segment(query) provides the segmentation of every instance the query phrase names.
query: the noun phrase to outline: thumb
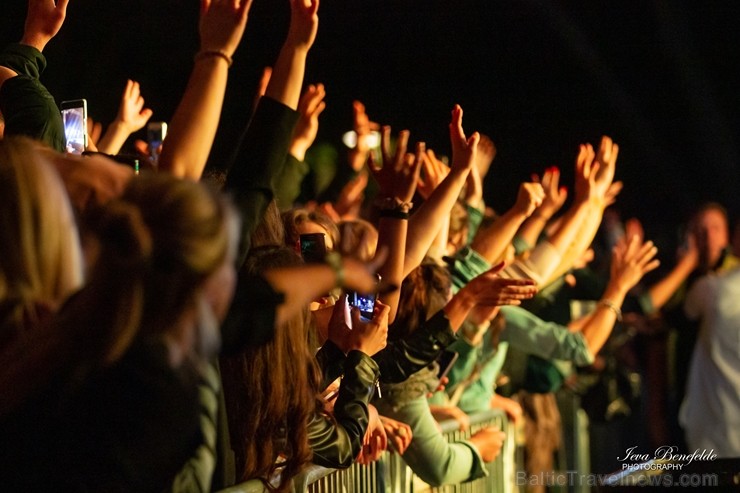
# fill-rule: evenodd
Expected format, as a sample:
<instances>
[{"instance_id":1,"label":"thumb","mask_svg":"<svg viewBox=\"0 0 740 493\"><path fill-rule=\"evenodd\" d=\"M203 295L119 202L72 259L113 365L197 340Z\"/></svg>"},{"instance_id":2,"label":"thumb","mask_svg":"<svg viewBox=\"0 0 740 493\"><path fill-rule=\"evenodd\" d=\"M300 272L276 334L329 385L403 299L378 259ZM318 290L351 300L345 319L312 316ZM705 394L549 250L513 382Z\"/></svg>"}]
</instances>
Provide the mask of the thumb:
<instances>
[{"instance_id":1,"label":"thumb","mask_svg":"<svg viewBox=\"0 0 740 493\"><path fill-rule=\"evenodd\" d=\"M506 263L505 261L501 261L500 263L494 266L488 270L485 274L497 274L505 268Z\"/></svg>"}]
</instances>

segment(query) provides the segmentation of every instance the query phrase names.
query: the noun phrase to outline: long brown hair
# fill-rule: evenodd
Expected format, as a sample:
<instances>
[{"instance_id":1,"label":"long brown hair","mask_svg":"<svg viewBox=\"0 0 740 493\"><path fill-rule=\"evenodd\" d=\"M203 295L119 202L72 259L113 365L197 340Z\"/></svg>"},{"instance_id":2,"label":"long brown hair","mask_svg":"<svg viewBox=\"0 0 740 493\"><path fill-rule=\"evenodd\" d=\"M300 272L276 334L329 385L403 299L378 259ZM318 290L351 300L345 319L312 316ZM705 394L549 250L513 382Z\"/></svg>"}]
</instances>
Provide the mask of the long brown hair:
<instances>
[{"instance_id":1,"label":"long brown hair","mask_svg":"<svg viewBox=\"0 0 740 493\"><path fill-rule=\"evenodd\" d=\"M235 356L221 358L221 369L232 448L235 452L237 473L242 480L261 478L268 488L284 491L290 486L290 481L313 457L308 441L307 429L311 416L320 411L321 405L318 396L320 376L313 352L308 343L309 312L307 307L302 312L281 326L275 328L273 340L263 346L250 348ZM300 265L303 261L293 250L282 246L262 246L252 250L244 267L248 273L257 274L267 268ZM280 473L280 481L276 488L269 481Z\"/></svg>"},{"instance_id":2,"label":"long brown hair","mask_svg":"<svg viewBox=\"0 0 740 493\"><path fill-rule=\"evenodd\" d=\"M407 276L402 283L398 311L392 329L388 332L393 334L393 339L398 340L415 331L428 319L438 311L444 307L448 300L451 287L451 280L448 271L443 267L426 258L422 263Z\"/></svg>"}]
</instances>

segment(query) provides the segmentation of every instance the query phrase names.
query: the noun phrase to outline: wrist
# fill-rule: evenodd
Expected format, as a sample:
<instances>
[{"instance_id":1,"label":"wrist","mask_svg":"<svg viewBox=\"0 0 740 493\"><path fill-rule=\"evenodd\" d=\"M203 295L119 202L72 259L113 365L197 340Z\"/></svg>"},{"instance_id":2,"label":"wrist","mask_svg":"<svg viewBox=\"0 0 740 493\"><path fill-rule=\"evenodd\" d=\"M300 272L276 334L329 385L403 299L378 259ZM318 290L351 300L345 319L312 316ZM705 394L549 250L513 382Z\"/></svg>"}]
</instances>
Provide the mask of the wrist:
<instances>
[{"instance_id":1,"label":"wrist","mask_svg":"<svg viewBox=\"0 0 740 493\"><path fill-rule=\"evenodd\" d=\"M299 161L305 161L305 155L307 151L307 147L301 143L294 142L291 146L288 153Z\"/></svg>"},{"instance_id":2,"label":"wrist","mask_svg":"<svg viewBox=\"0 0 740 493\"><path fill-rule=\"evenodd\" d=\"M46 45L50 40L51 38L43 36L37 35L24 35L22 39L20 40L20 44L26 45L35 48L40 52L42 52Z\"/></svg>"},{"instance_id":3,"label":"wrist","mask_svg":"<svg viewBox=\"0 0 740 493\"><path fill-rule=\"evenodd\" d=\"M205 62L214 64L225 63L228 68L233 64L232 54L222 49L210 49L203 46L200 51L195 55L194 60L195 64Z\"/></svg>"}]
</instances>

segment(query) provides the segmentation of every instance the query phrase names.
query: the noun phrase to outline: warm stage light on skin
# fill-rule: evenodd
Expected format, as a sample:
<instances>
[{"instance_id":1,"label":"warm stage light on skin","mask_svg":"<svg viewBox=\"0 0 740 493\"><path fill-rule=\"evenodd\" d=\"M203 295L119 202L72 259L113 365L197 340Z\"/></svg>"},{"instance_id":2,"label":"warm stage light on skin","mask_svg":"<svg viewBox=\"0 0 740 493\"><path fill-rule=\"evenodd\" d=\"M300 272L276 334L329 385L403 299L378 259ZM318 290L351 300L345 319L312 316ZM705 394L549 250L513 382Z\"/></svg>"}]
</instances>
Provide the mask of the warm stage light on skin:
<instances>
[{"instance_id":1,"label":"warm stage light on skin","mask_svg":"<svg viewBox=\"0 0 740 493\"><path fill-rule=\"evenodd\" d=\"M349 131L342 135L342 141L346 147L352 149L356 146L357 140L357 133L353 131ZM367 138L367 144L370 149L377 149L380 145L381 137L379 132L375 131L371 131Z\"/></svg>"}]
</instances>

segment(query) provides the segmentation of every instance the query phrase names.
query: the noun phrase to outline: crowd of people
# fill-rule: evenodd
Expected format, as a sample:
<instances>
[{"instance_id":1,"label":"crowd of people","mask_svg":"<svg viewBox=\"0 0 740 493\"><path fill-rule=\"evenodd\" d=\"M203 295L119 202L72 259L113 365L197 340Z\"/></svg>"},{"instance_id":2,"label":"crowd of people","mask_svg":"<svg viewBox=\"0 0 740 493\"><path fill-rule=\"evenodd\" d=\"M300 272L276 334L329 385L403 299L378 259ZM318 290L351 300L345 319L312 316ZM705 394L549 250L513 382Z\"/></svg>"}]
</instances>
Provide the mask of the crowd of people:
<instances>
[{"instance_id":1,"label":"crowd of people","mask_svg":"<svg viewBox=\"0 0 740 493\"><path fill-rule=\"evenodd\" d=\"M266 73L231 160L214 171L206 167L218 126L232 58L247 25L252 0L201 0L200 45L190 79L160 149L140 143L136 170L123 148L151 117L137 83L128 81L116 120L105 129L91 123L84 155L68 154L63 121L54 98L39 79L47 63L42 51L64 24L68 0L29 0L23 39L0 52L0 171L2 239L0 246L0 475L11 490L32 491L50 486L60 491L212 491L254 478L277 491L289 491L292 479L311 463L331 468L372 463L388 449L400 454L417 476L432 486L470 481L486 474L485 464L498 457L505 435L489 426L460 441L448 441L436 422L455 418L465 428L468 413L503 408L511 421L525 420L529 472L552 468L552 450L538 442L537 413L555 412L552 393L568 384L581 368L595 365L616 324L653 325L662 311L675 329L675 405L655 411L669 426L672 408L690 449L711 448L721 456L740 456L740 314L736 305L740 262L730 251L728 217L717 203L702 208L692 220L683 254L667 275L648 287L640 280L658 266L657 249L634 220L623 223L610 212L623 186L615 177L619 147L608 137L576 149L573 186L564 187L559 168L550 168L521 185L512 208L497 214L484 203L483 186L497 149L489 137L463 129L463 108L451 108L449 157L371 120L360 101L353 106L355 141L330 201L307 195L300 185L308 172L306 154L316 137L326 94L323 84L304 85L305 62L318 30L319 0L291 0L290 28L275 63ZM440 378L439 357L448 349L458 355L447 377ZM570 301L583 298L595 301L584 314L571 315ZM592 248L601 230L607 249Z\"/></svg>"}]
</instances>

